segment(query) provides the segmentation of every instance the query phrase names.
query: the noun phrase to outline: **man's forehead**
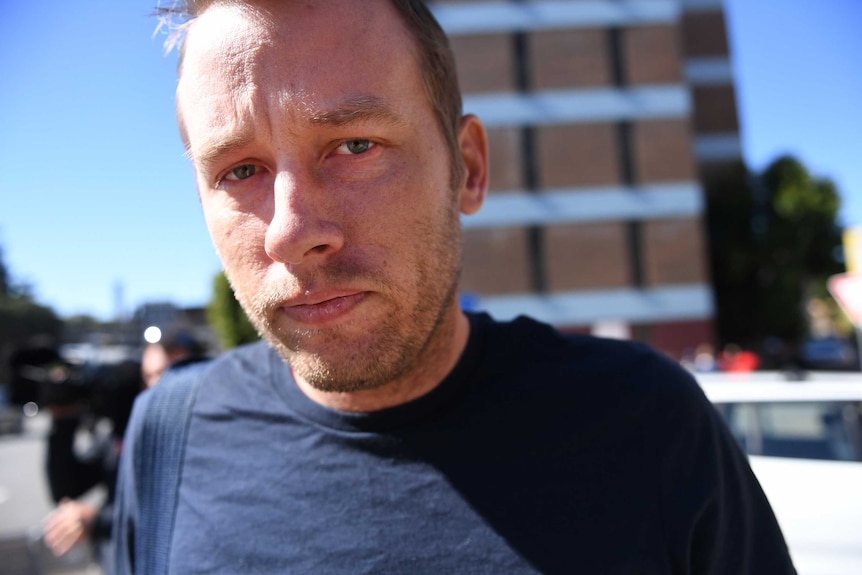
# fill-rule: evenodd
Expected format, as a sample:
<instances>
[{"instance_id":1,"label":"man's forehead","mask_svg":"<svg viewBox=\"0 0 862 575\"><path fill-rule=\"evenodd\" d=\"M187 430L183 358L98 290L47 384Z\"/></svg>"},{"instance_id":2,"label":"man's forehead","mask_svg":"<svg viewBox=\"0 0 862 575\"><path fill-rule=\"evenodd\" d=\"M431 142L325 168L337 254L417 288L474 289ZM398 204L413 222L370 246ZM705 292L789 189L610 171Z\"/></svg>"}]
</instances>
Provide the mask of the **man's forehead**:
<instances>
[{"instance_id":1,"label":"man's forehead","mask_svg":"<svg viewBox=\"0 0 862 575\"><path fill-rule=\"evenodd\" d=\"M191 23L184 43L180 81L190 67L200 74L222 73L224 81L240 82L259 65L271 72L299 63L326 68L330 62L352 56L360 64L363 60L369 65L379 66L381 58L391 57L393 51L402 52L405 48L415 56L414 40L398 13L388 1L364 0L360 3L342 0L296 1L253 3L216 2Z\"/></svg>"},{"instance_id":2,"label":"man's forehead","mask_svg":"<svg viewBox=\"0 0 862 575\"><path fill-rule=\"evenodd\" d=\"M274 112L291 122L335 125L372 119L395 123L404 123L405 87L412 83L409 94L425 94L414 50L402 50L395 34L364 34L369 30L385 26L392 33L392 23L400 27L401 38L412 45L412 39L392 6L384 1L388 15L354 17L357 6L341 11L346 4L336 0L315 3L313 8L298 6L299 1L283 7L278 15L249 10L245 5L218 4L207 10L188 33L184 67L177 92L178 113L184 140L193 159L209 157L201 148L201 134L206 134L206 140L225 141L218 134L231 134L231 141L240 133L262 129L260 111ZM388 64L388 71L383 73L382 62ZM218 151L222 144L215 144L211 149ZM281 30L277 24L287 22Z\"/></svg>"},{"instance_id":3,"label":"man's forehead","mask_svg":"<svg viewBox=\"0 0 862 575\"><path fill-rule=\"evenodd\" d=\"M253 62L255 54L273 41L273 28L268 19L257 10L244 4L220 4L208 10L193 22L189 29L184 43L183 58L183 74L191 68L200 67L213 67L217 64L249 64Z\"/></svg>"},{"instance_id":4,"label":"man's forehead","mask_svg":"<svg viewBox=\"0 0 862 575\"><path fill-rule=\"evenodd\" d=\"M253 31L271 38L278 36L291 36L301 34L316 36L338 25L336 21L341 16L348 25L341 32L361 34L376 26L402 25L402 19L389 0L363 0L359 2L352 0L268 0L236 1L224 0L211 3L190 23L186 37L187 42L197 28L206 28L214 37L231 40L244 39Z\"/></svg>"},{"instance_id":5,"label":"man's forehead","mask_svg":"<svg viewBox=\"0 0 862 575\"><path fill-rule=\"evenodd\" d=\"M183 49L183 59L177 89L177 110L182 136L188 148L189 140L187 120L195 118L195 124L202 125L206 129L224 128L228 125L242 120L241 116L248 113L256 81L257 69L260 65L258 55L272 40L271 30L265 18L251 7L243 3L229 3L217 2L194 21L187 34ZM222 113L214 115L211 108L220 109ZM232 113L224 114L224 109L231 109Z\"/></svg>"}]
</instances>

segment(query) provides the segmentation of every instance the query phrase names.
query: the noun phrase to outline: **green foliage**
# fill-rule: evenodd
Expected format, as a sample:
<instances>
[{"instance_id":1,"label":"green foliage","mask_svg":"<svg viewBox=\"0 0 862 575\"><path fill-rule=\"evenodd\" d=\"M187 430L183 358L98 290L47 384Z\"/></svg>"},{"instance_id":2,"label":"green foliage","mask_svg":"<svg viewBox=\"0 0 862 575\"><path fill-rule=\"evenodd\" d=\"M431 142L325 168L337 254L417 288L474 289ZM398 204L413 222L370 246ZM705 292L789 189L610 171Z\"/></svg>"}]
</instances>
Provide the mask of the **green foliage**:
<instances>
[{"instance_id":1,"label":"green foliage","mask_svg":"<svg viewBox=\"0 0 862 575\"><path fill-rule=\"evenodd\" d=\"M780 157L760 175L748 174L741 165L737 172L713 183L707 191L711 265L717 303L719 339L724 344L733 342L745 346L756 347L771 335L792 344L799 343L807 333L806 301L810 296L824 296L827 277L843 270L835 257L841 245L841 230L837 222L840 205L840 196L831 181L814 178L801 163L791 157Z\"/></svg>"},{"instance_id":2,"label":"green foliage","mask_svg":"<svg viewBox=\"0 0 862 575\"><path fill-rule=\"evenodd\" d=\"M65 319L65 324L67 328L82 332L93 332L97 331L105 325L103 322L89 315L73 315Z\"/></svg>"},{"instance_id":3,"label":"green foliage","mask_svg":"<svg viewBox=\"0 0 862 575\"><path fill-rule=\"evenodd\" d=\"M7 297L9 294L11 289L9 276L5 264L3 260L3 256L2 249L0 249L0 298Z\"/></svg>"},{"instance_id":4,"label":"green foliage","mask_svg":"<svg viewBox=\"0 0 862 575\"><path fill-rule=\"evenodd\" d=\"M0 249L0 347L20 345L32 336L43 335L54 337L58 336L62 327L62 322L51 308L35 303L26 287L17 287L12 284L11 276L2 258L2 249Z\"/></svg>"},{"instance_id":5,"label":"green foliage","mask_svg":"<svg viewBox=\"0 0 862 575\"><path fill-rule=\"evenodd\" d=\"M18 345L23 343L32 336L41 335L47 335L55 338L59 336L63 324L51 308L34 303L28 296L14 296L12 297L0 297L0 345Z\"/></svg>"},{"instance_id":6,"label":"green foliage","mask_svg":"<svg viewBox=\"0 0 862 575\"><path fill-rule=\"evenodd\" d=\"M259 336L242 308L236 299L233 291L224 273L220 272L214 279L212 299L207 309L208 322L219 338L220 343L223 349L229 349L246 343L250 343L258 340Z\"/></svg>"},{"instance_id":7,"label":"green foliage","mask_svg":"<svg viewBox=\"0 0 862 575\"><path fill-rule=\"evenodd\" d=\"M6 361L16 348L27 344L37 336L45 337L56 342L64 325L51 308L35 303L26 288L17 288L12 285L11 276L2 259L2 251L0 251L0 385L8 378Z\"/></svg>"}]
</instances>

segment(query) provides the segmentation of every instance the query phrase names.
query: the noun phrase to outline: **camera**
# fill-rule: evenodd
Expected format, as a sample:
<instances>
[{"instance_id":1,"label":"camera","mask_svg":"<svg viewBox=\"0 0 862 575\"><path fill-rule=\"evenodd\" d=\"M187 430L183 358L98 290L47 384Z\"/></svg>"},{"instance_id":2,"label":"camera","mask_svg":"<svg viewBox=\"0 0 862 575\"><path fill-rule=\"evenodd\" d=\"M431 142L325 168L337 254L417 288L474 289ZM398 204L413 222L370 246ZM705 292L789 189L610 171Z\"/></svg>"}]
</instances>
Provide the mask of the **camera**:
<instances>
[{"instance_id":1,"label":"camera","mask_svg":"<svg viewBox=\"0 0 862 575\"><path fill-rule=\"evenodd\" d=\"M95 419L109 418L117 430L124 428L134 400L143 387L139 361L125 360L112 363L85 363L77 365L65 360L56 349L47 347L20 349L10 358L10 402L22 406L29 404L36 405L38 409L69 406L79 406L82 412Z\"/></svg>"}]
</instances>

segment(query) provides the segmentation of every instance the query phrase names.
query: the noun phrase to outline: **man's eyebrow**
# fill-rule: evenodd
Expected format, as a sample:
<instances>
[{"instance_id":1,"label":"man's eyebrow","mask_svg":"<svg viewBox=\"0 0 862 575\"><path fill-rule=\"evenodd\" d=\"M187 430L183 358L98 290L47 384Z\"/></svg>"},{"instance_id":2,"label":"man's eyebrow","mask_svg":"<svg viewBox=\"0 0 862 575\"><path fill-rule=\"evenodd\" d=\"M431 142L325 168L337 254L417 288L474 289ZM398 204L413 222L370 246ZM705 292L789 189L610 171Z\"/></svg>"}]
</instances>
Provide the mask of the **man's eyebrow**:
<instances>
[{"instance_id":1,"label":"man's eyebrow","mask_svg":"<svg viewBox=\"0 0 862 575\"><path fill-rule=\"evenodd\" d=\"M249 134L236 134L221 138L216 138L206 142L201 145L194 148L187 147L185 155L187 156L194 166L206 169L216 163L219 157L230 151L250 145L253 141L253 135Z\"/></svg>"},{"instance_id":2,"label":"man's eyebrow","mask_svg":"<svg viewBox=\"0 0 862 575\"><path fill-rule=\"evenodd\" d=\"M383 99L371 96L361 96L347 100L331 110L313 112L310 120L313 125L323 125L335 127L340 127L363 122L378 121L391 125L402 125L406 123L404 119L390 108Z\"/></svg>"},{"instance_id":3,"label":"man's eyebrow","mask_svg":"<svg viewBox=\"0 0 862 575\"><path fill-rule=\"evenodd\" d=\"M362 96L346 100L336 107L330 110L312 112L308 121L313 125L336 127L340 127L367 122L376 121L395 126L406 124L406 120L391 109L383 99L371 96ZM185 155L191 161L193 165L205 169L216 164L219 158L226 153L252 144L254 140L254 135L241 133L214 138L194 148L187 146Z\"/></svg>"}]
</instances>

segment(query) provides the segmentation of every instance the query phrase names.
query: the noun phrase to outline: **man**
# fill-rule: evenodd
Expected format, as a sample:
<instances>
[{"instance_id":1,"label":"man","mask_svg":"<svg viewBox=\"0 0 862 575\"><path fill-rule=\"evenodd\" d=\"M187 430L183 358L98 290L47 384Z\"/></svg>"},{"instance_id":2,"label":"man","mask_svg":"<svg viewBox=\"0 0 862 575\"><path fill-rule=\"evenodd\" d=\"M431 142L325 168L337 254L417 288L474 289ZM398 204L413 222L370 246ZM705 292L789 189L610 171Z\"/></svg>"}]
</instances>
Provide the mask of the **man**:
<instances>
[{"instance_id":1,"label":"man","mask_svg":"<svg viewBox=\"0 0 862 575\"><path fill-rule=\"evenodd\" d=\"M186 365L206 359L204 346L197 341L190 335L182 331L175 331L156 343L149 343L143 348L141 363L141 373L145 388L150 388L156 384L165 370L172 366L179 366Z\"/></svg>"},{"instance_id":2,"label":"man","mask_svg":"<svg viewBox=\"0 0 862 575\"><path fill-rule=\"evenodd\" d=\"M170 573L726 573L793 573L787 550L770 509L737 445L691 378L677 366L639 345L584 338L569 340L529 318L498 324L486 315L465 315L458 307L459 215L478 211L487 188L487 143L481 121L462 112L447 40L420 1L261 1L196 3L185 31L176 99L180 130L194 167L206 221L236 295L266 341L228 353L203 368L187 434L175 506L162 523L136 503L139 485L156 480L146 458L124 457L119 572L141 572L142 555L166 556ZM138 418L168 386L165 381L146 394L135 410ZM140 523L164 542L143 552Z\"/></svg>"},{"instance_id":3,"label":"man","mask_svg":"<svg viewBox=\"0 0 862 575\"><path fill-rule=\"evenodd\" d=\"M171 360L166 349L160 342L146 344L142 352L141 371L144 387L149 388L155 385L162 375L168 368L171 364Z\"/></svg>"},{"instance_id":4,"label":"man","mask_svg":"<svg viewBox=\"0 0 862 575\"><path fill-rule=\"evenodd\" d=\"M185 331L173 331L157 343L148 343L143 349L140 362L130 361L101 369L102 379L110 382L111 395L101 401L111 407L111 434L107 437L96 436L87 458L82 460L75 452L74 441L85 419L85 406L79 404L48 407L52 417L52 427L48 444L49 483L54 500L59 504L46 519L44 525L44 539L47 547L57 556L64 555L80 542L89 539L94 545L97 557L108 573L112 561L109 542L113 526L113 508L118 456L122 451L122 440L134 399L139 389L153 387L165 370L172 366L188 365L205 359L205 347ZM98 505L85 499L75 499L98 485L107 487L105 500Z\"/></svg>"},{"instance_id":5,"label":"man","mask_svg":"<svg viewBox=\"0 0 862 575\"><path fill-rule=\"evenodd\" d=\"M77 369L66 363L57 354L55 363L48 371L42 387L44 404L52 419L46 447L46 472L51 498L57 505L43 521L43 542L55 556L64 556L80 543L87 541L91 544L95 557L108 574L113 563L111 537L118 464L123 438L135 399L142 388L140 361L128 359L115 363L87 364ZM95 488L103 489L103 497L98 501L89 496Z\"/></svg>"}]
</instances>

